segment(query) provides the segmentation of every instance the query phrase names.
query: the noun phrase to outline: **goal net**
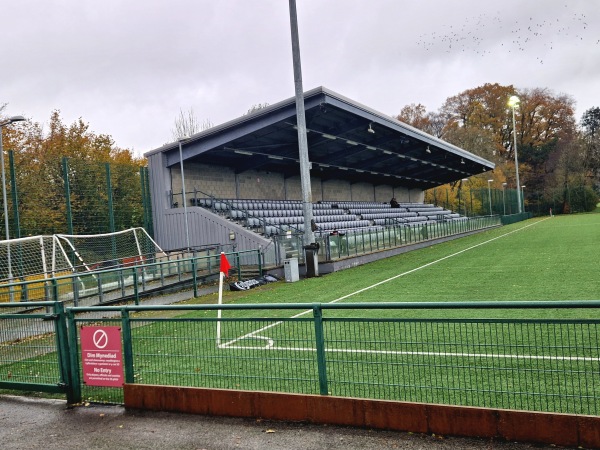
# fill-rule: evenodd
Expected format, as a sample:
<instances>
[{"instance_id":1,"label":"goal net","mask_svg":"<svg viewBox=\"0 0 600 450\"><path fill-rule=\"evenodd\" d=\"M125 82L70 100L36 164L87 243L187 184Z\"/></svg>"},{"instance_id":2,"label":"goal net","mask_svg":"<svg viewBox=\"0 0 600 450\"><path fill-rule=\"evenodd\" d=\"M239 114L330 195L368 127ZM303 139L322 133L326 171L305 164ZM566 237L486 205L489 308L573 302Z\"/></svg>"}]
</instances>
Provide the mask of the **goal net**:
<instances>
[{"instance_id":1,"label":"goal net","mask_svg":"<svg viewBox=\"0 0 600 450\"><path fill-rule=\"evenodd\" d=\"M73 271L73 265L58 240L55 236L36 236L5 241L0 241L0 281L26 281L36 278L43 278L47 275L59 274Z\"/></svg>"},{"instance_id":2,"label":"goal net","mask_svg":"<svg viewBox=\"0 0 600 450\"><path fill-rule=\"evenodd\" d=\"M73 266L83 266L83 270L91 271L108 268L132 265L152 261L157 253L162 253L162 250L143 228L132 228L120 232L91 235L70 235L60 234L56 236L63 246L66 252L74 262Z\"/></svg>"},{"instance_id":3,"label":"goal net","mask_svg":"<svg viewBox=\"0 0 600 450\"><path fill-rule=\"evenodd\" d=\"M63 275L74 272L81 272L99 270L105 268L133 265L152 261L157 253L163 253L162 249L156 244L143 228L133 228L124 231L106 234L90 235L67 235L61 234L50 236L40 236L0 241L0 283L15 281L28 281L34 279Z\"/></svg>"}]
</instances>

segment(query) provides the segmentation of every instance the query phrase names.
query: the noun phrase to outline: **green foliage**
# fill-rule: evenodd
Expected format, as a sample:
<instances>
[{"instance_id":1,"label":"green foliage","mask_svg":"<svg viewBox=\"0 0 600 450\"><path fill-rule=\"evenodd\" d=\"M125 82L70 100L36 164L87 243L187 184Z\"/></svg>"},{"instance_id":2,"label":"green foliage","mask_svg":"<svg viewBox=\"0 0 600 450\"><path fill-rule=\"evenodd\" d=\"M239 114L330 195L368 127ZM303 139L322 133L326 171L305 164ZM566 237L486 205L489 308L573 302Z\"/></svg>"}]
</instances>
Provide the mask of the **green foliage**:
<instances>
[{"instance_id":1,"label":"green foliage","mask_svg":"<svg viewBox=\"0 0 600 450\"><path fill-rule=\"evenodd\" d=\"M116 147L111 137L105 134L96 134L89 129L89 125L80 119L69 125L64 124L58 111L53 111L47 130L40 124L29 121L10 127L6 127L5 149L14 151L15 179L17 189L21 236L43 234L68 233L67 204L65 196L65 174L69 181L73 228L73 232L85 234L110 232L106 164L110 164L113 208L115 215L115 230L143 225L143 214L139 171L144 161L134 156L130 151ZM63 173L63 158L68 158L68 174ZM14 225L12 202L11 198L10 218Z\"/></svg>"},{"instance_id":2,"label":"green foliage","mask_svg":"<svg viewBox=\"0 0 600 450\"><path fill-rule=\"evenodd\" d=\"M581 126L584 128L586 136L594 138L600 128L600 107L593 107L587 110L586 110L582 117L581 122Z\"/></svg>"},{"instance_id":3,"label":"green foliage","mask_svg":"<svg viewBox=\"0 0 600 450\"><path fill-rule=\"evenodd\" d=\"M526 203L531 203L534 199L537 207L533 211L546 210L549 204L554 205L556 210L557 192L569 192L564 186L589 192L590 187L600 188L600 147L597 140L597 130L600 125L600 108L592 108L585 113L582 119L583 134L578 134L574 117L574 101L570 96L562 94L556 95L548 89L540 88L517 90L512 85L505 86L489 83L448 98L437 115L445 121L441 137L449 142L494 162L496 166L494 172L470 178L474 187L481 187L490 178L494 179L492 188L501 189L504 182L508 188L516 188L515 149L514 138L516 137L519 161L520 185L527 185ZM403 108L400 119L409 120L412 125L427 131L429 113L420 105L410 105ZM577 202L575 209L571 208L569 199L564 196L559 202L559 209L565 212L576 211L589 211L587 201ZM512 110L507 105L508 98L516 94L521 100L515 111L515 126L513 126ZM453 185L441 186L452 193ZM433 197L432 193L426 196Z\"/></svg>"}]
</instances>

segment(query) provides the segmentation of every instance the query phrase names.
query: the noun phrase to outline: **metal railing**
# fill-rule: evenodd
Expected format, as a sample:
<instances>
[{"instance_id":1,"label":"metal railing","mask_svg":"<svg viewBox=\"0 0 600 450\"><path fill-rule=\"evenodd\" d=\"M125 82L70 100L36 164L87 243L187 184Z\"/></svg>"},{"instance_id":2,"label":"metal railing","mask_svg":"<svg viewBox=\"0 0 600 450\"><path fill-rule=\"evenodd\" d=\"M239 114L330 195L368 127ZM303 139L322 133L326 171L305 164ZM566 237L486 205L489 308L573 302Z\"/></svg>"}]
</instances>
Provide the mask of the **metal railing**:
<instances>
[{"instance_id":1,"label":"metal railing","mask_svg":"<svg viewBox=\"0 0 600 450\"><path fill-rule=\"evenodd\" d=\"M59 302L32 302L28 305L36 310L27 314L19 313L22 305L0 303L0 369L0 389L21 390L66 394L68 402L73 404L69 351L64 305Z\"/></svg>"},{"instance_id":2,"label":"metal railing","mask_svg":"<svg viewBox=\"0 0 600 450\"><path fill-rule=\"evenodd\" d=\"M143 261L137 261L133 263L99 271L74 273L42 279L23 281L0 285L0 301L6 301L10 298L20 299L21 310L30 309L33 301L58 301L75 306L86 306L106 304L118 301L129 300L139 304L140 297L155 291L159 291L171 286L192 285L196 297L198 286L205 280L218 276L220 252L208 250L200 255L178 253L174 255L154 256ZM242 275L242 268L247 265L254 268L262 275L262 253L258 250L245 250L247 251L225 252L240 279Z\"/></svg>"},{"instance_id":3,"label":"metal railing","mask_svg":"<svg viewBox=\"0 0 600 450\"><path fill-rule=\"evenodd\" d=\"M69 330L74 331L87 324L118 325L123 330L125 382L212 388L276 391L536 411L600 415L600 319L595 312L600 306L600 301L549 302L392 303L316 304L141 306L69 309ZM122 401L122 389L88 386L81 384L76 335L71 334L75 398L118 403ZM216 313L219 308L224 314L217 329ZM121 316L106 318L108 310Z\"/></svg>"},{"instance_id":4,"label":"metal railing","mask_svg":"<svg viewBox=\"0 0 600 450\"><path fill-rule=\"evenodd\" d=\"M406 224L401 224L382 226L378 228L370 227L361 229L339 230L328 232L315 232L315 238L320 247L318 252L319 262L331 261L370 253L402 246L409 245L454 235L458 235L501 225L501 216L483 216L479 217L461 218L453 221L410 225ZM287 233L273 237L280 250L276 255L280 258L275 263L282 264L281 259L297 257L300 262L304 261L302 234Z\"/></svg>"}]
</instances>

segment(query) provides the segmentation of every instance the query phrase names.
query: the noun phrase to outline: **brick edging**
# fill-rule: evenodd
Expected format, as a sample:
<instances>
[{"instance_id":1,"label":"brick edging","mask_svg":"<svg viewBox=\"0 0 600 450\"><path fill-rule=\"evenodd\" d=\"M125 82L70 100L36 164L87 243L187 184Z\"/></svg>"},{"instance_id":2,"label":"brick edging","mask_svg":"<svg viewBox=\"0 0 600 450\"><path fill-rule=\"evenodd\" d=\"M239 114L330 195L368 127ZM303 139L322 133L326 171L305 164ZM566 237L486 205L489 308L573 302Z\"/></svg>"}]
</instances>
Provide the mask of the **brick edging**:
<instances>
[{"instance_id":1,"label":"brick edging","mask_svg":"<svg viewBox=\"0 0 600 450\"><path fill-rule=\"evenodd\" d=\"M411 432L470 437L475 437L589 448L600 448L600 417L590 416L467 407L339 397L265 392L133 384L126 384L124 388L125 408L219 416L253 418L362 427Z\"/></svg>"}]
</instances>

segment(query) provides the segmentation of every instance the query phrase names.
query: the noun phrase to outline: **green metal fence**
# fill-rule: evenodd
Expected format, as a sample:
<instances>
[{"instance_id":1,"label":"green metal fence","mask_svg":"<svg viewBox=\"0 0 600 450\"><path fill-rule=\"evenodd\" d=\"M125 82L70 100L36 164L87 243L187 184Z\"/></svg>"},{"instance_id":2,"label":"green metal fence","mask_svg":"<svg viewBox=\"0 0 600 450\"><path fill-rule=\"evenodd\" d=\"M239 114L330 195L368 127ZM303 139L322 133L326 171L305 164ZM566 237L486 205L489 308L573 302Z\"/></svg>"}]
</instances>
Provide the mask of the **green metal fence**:
<instances>
[{"instance_id":1,"label":"green metal fence","mask_svg":"<svg viewBox=\"0 0 600 450\"><path fill-rule=\"evenodd\" d=\"M598 200L598 194L588 182L580 180L553 188L545 187L522 186L521 191L506 188L500 189L481 187L473 187L468 183L459 184L452 188L435 188L425 191L425 202L434 204L457 212L465 216L486 215L512 215L519 214L519 196L520 198L523 212L528 212L536 216L550 215L550 210L554 214L566 214L593 211Z\"/></svg>"},{"instance_id":2,"label":"green metal fence","mask_svg":"<svg viewBox=\"0 0 600 450\"><path fill-rule=\"evenodd\" d=\"M339 304L205 305L158 307L146 306L114 308L70 308L69 313L69 330L74 331L87 324L120 325L122 330L126 382L197 387L276 391L509 409L600 415L600 319L594 318L600 301L572 302L383 303ZM71 333L75 398L91 401L122 402L121 388L91 387L82 384L77 335ZM215 315L219 308L224 314L219 322Z\"/></svg>"},{"instance_id":3,"label":"green metal fence","mask_svg":"<svg viewBox=\"0 0 600 450\"><path fill-rule=\"evenodd\" d=\"M21 305L13 304L0 304L0 389L21 390L66 394L68 402L73 403L70 358L64 307L61 302L30 302L30 311L23 315Z\"/></svg>"},{"instance_id":4,"label":"green metal fence","mask_svg":"<svg viewBox=\"0 0 600 450\"><path fill-rule=\"evenodd\" d=\"M38 180L24 175L31 171L27 159L22 158L20 154L9 151L9 186L8 211L11 237L16 238L35 235L62 234L89 234L108 233L135 227L144 227L152 237L153 230L148 171L147 167L140 167L135 164L115 164L92 162L83 159L71 158L58 158L45 166Z\"/></svg>"},{"instance_id":5,"label":"green metal fence","mask_svg":"<svg viewBox=\"0 0 600 450\"><path fill-rule=\"evenodd\" d=\"M221 247L214 247L196 251L192 254L176 253L172 255L153 255L149 263L141 264L137 261L109 269L90 272L79 272L61 276L51 277L0 285L0 301L11 298L23 300L13 305L20 305L21 309L28 309L31 305L30 300L63 302L67 305L82 306L109 304L118 301L131 301L138 305L142 296L171 287L191 286L195 297L198 293L198 288L205 280L214 280L219 273L219 262ZM251 266L262 276L262 255L258 249L234 252L226 252L237 278L241 279L243 266Z\"/></svg>"}]
</instances>

